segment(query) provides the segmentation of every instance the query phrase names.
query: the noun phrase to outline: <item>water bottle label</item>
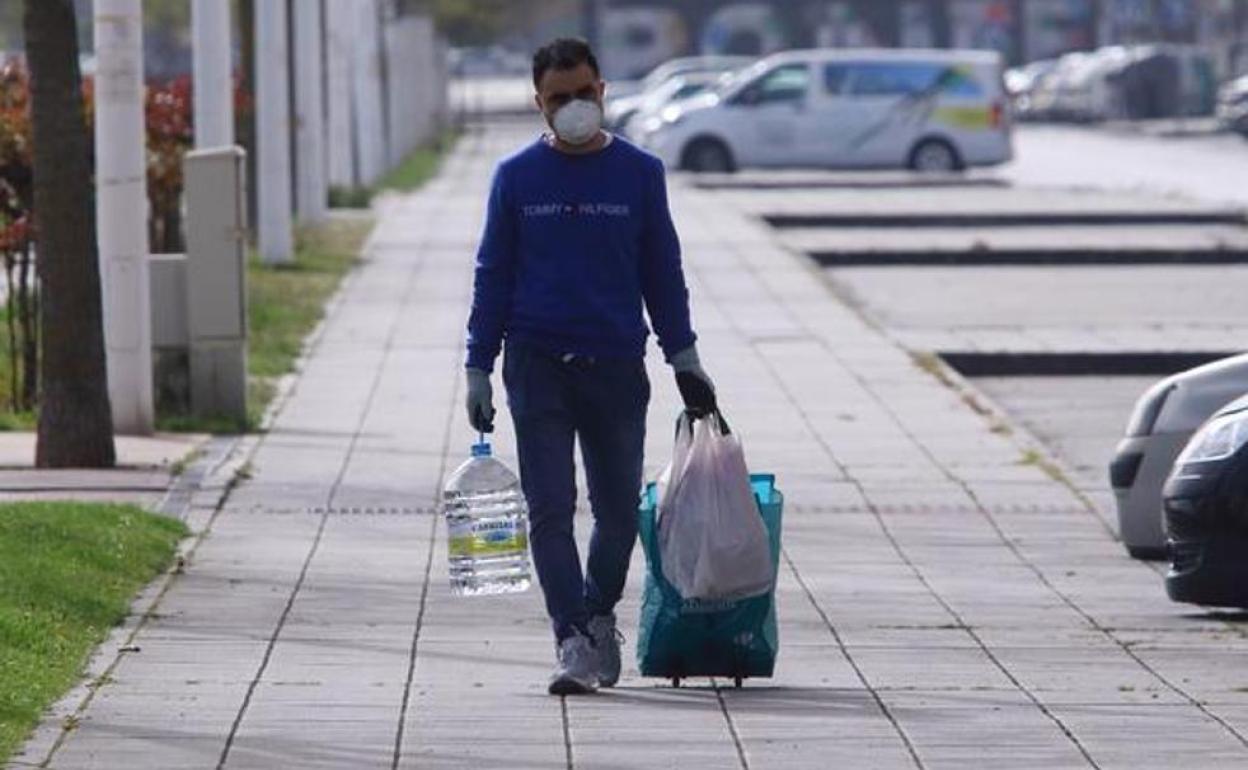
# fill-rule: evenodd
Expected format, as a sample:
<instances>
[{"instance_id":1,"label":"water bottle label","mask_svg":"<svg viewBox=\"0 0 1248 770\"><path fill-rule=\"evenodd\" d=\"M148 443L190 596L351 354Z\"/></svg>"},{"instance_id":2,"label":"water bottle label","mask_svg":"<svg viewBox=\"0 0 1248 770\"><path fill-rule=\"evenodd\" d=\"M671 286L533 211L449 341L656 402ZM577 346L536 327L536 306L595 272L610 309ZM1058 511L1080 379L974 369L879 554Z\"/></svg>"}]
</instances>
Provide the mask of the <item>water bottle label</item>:
<instances>
[{"instance_id":1,"label":"water bottle label","mask_svg":"<svg viewBox=\"0 0 1248 770\"><path fill-rule=\"evenodd\" d=\"M449 552L452 557L470 557L487 556L526 550L528 545L526 529L515 521L470 521L449 523Z\"/></svg>"}]
</instances>

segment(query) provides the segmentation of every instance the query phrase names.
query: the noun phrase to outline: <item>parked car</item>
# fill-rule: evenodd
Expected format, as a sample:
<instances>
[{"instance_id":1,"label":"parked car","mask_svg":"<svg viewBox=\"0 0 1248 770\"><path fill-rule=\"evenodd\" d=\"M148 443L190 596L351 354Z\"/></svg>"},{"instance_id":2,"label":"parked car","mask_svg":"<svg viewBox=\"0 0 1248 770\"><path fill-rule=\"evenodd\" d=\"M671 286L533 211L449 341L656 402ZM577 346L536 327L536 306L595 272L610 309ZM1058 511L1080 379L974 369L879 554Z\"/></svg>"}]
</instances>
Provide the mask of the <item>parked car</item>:
<instances>
[{"instance_id":1,"label":"parked car","mask_svg":"<svg viewBox=\"0 0 1248 770\"><path fill-rule=\"evenodd\" d=\"M1162 518L1162 489L1178 455L1196 430L1219 408L1248 391L1248 354L1227 358L1164 378L1151 387L1137 400L1121 440L1109 465L1109 476L1116 500L1120 537L1128 553L1135 558L1160 559L1166 556L1166 542Z\"/></svg>"},{"instance_id":2,"label":"parked car","mask_svg":"<svg viewBox=\"0 0 1248 770\"><path fill-rule=\"evenodd\" d=\"M946 171L1005 162L1012 158L1012 134L1000 54L980 51L862 50L826 49L774 54L741 71L713 91L690 99L646 121L638 141L664 159L668 166L703 172L726 172L742 167L910 168L927 171Z\"/></svg>"},{"instance_id":3,"label":"parked car","mask_svg":"<svg viewBox=\"0 0 1248 770\"><path fill-rule=\"evenodd\" d=\"M695 83L719 80L721 76L740 69L754 61L736 56L696 56L670 61L652 72L641 82L641 90L628 96L619 96L607 101L607 128L620 132L641 110L653 110L655 100L669 100L675 81L681 80L675 87L681 87ZM613 88L608 86L608 95Z\"/></svg>"},{"instance_id":4,"label":"parked car","mask_svg":"<svg viewBox=\"0 0 1248 770\"><path fill-rule=\"evenodd\" d=\"M1017 119L1026 120L1036 116L1034 101L1034 95L1046 80L1054 73L1058 65L1058 59L1045 59L1007 70L1005 74L1005 86L1012 103L1013 114Z\"/></svg>"},{"instance_id":5,"label":"parked car","mask_svg":"<svg viewBox=\"0 0 1248 770\"><path fill-rule=\"evenodd\" d=\"M643 96L633 111L612 127L635 141L641 133L641 127L654 116L661 115L667 109L714 87L729 75L718 73L692 73L672 78Z\"/></svg>"},{"instance_id":6,"label":"parked car","mask_svg":"<svg viewBox=\"0 0 1248 770\"><path fill-rule=\"evenodd\" d=\"M1085 62L1092 56L1091 52L1083 51L1072 51L1058 57L1052 69L1033 84L1030 93L1029 118L1041 120L1058 120L1062 117L1058 112L1058 105L1061 100L1061 91L1072 75L1084 66Z\"/></svg>"},{"instance_id":7,"label":"parked car","mask_svg":"<svg viewBox=\"0 0 1248 770\"><path fill-rule=\"evenodd\" d=\"M1116 92L1118 118L1135 119L1199 116L1212 115L1215 109L1217 85L1214 64L1206 51L1198 47L1166 44L1133 46L1129 61L1119 70L1110 74L1111 84Z\"/></svg>"},{"instance_id":8,"label":"parked car","mask_svg":"<svg viewBox=\"0 0 1248 770\"><path fill-rule=\"evenodd\" d=\"M1050 115L1056 119L1085 122L1124 117L1115 77L1133 60L1134 52L1122 45L1102 48L1072 60L1058 73L1049 110Z\"/></svg>"},{"instance_id":9,"label":"parked car","mask_svg":"<svg viewBox=\"0 0 1248 770\"><path fill-rule=\"evenodd\" d=\"M1248 137L1248 74L1235 80L1230 81L1220 89L1218 100L1217 115L1221 123L1227 128Z\"/></svg>"},{"instance_id":10,"label":"parked car","mask_svg":"<svg viewBox=\"0 0 1248 770\"><path fill-rule=\"evenodd\" d=\"M1167 44L1148 44L1129 46L1109 46L1089 52L1072 52L1060 57L1054 70L1032 88L1027 114L1028 118L1085 122L1108 120L1130 120L1207 115L1213 112L1215 83L1213 63L1206 52L1198 47Z\"/></svg>"},{"instance_id":11,"label":"parked car","mask_svg":"<svg viewBox=\"0 0 1248 770\"><path fill-rule=\"evenodd\" d=\"M1165 522L1169 538L1171 565L1165 579L1167 593L1174 601L1211 606L1248 607L1248 396L1243 396L1219 410L1192 438L1176 461L1164 491Z\"/></svg>"},{"instance_id":12,"label":"parked car","mask_svg":"<svg viewBox=\"0 0 1248 770\"><path fill-rule=\"evenodd\" d=\"M692 56L669 60L653 69L639 81L612 82L608 84L607 120L610 125L614 121L621 127L631 118L646 94L654 91L673 78L692 74L705 73L722 74L742 69L756 61L749 57L727 56Z\"/></svg>"}]
</instances>

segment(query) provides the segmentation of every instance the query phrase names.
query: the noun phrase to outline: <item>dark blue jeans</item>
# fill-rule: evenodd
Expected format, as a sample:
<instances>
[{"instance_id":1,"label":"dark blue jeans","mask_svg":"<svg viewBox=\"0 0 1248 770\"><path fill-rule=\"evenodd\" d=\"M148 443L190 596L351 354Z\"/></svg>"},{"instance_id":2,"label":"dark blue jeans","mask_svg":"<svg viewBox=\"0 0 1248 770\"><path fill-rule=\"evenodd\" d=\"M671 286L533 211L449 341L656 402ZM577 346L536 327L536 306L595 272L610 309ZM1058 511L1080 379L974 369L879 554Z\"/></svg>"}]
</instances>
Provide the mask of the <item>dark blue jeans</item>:
<instances>
[{"instance_id":1,"label":"dark blue jeans","mask_svg":"<svg viewBox=\"0 0 1248 770\"><path fill-rule=\"evenodd\" d=\"M642 479L646 413L651 390L642 358L568 358L509 341L506 347L503 376L515 425L522 487L529 507L531 545L535 566L558 642L587 625L590 617L611 613L621 597L637 532L637 512ZM577 493L573 442L579 439L594 520L587 570L583 573L574 533L574 515Z\"/></svg>"}]
</instances>

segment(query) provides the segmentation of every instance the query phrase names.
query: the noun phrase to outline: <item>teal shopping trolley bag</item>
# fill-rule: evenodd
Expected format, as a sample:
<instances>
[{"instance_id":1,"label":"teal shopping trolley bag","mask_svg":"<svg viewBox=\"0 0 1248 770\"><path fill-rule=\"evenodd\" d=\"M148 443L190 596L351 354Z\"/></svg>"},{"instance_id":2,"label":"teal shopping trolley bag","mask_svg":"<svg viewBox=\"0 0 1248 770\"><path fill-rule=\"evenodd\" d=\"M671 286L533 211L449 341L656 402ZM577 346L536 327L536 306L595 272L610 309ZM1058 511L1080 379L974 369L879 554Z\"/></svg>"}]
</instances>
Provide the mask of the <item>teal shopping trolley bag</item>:
<instances>
[{"instance_id":1,"label":"teal shopping trolley bag","mask_svg":"<svg viewBox=\"0 0 1248 770\"><path fill-rule=\"evenodd\" d=\"M638 663L642 676L668 678L677 688L684 678L700 676L731 678L739 688L745 678L772 677L778 650L778 638L774 578L779 566L783 496L776 487L774 474L751 475L751 484L768 534L773 571L772 589L765 594L740 600L685 600L665 578L662 569L658 533L657 510L658 494L656 485L650 484L644 492L639 513L639 532L647 563L647 570L637 647Z\"/></svg>"}]
</instances>

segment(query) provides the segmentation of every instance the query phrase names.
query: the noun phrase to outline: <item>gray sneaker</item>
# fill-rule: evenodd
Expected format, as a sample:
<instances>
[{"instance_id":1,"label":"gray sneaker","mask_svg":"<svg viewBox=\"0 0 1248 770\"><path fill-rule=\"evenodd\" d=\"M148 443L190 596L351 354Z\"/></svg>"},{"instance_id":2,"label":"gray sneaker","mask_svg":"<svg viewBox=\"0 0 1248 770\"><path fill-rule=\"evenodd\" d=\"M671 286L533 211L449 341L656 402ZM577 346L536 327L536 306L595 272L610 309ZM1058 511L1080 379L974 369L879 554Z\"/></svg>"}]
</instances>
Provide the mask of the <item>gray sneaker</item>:
<instances>
[{"instance_id":1,"label":"gray sneaker","mask_svg":"<svg viewBox=\"0 0 1248 770\"><path fill-rule=\"evenodd\" d=\"M598 671L598 655L590 638L580 633L575 633L560 643L557 649L557 667L550 680L549 691L550 695L576 695L593 693L597 688L599 678Z\"/></svg>"},{"instance_id":2,"label":"gray sneaker","mask_svg":"<svg viewBox=\"0 0 1248 770\"><path fill-rule=\"evenodd\" d=\"M593 617L589 622L588 627L598 658L598 682L601 687L609 688L615 686L621 675L621 644L624 640L617 627L617 620L614 614Z\"/></svg>"}]
</instances>

